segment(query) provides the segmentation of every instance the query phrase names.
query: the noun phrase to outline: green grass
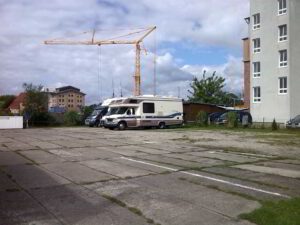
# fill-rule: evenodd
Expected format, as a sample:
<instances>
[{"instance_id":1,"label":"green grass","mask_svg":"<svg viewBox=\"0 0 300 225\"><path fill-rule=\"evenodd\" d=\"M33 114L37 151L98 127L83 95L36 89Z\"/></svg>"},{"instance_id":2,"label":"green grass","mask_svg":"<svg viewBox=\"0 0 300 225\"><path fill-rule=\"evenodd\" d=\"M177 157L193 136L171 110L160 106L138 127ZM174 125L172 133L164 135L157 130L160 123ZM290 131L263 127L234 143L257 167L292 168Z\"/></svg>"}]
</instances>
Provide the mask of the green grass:
<instances>
[{"instance_id":1,"label":"green grass","mask_svg":"<svg viewBox=\"0 0 300 225\"><path fill-rule=\"evenodd\" d=\"M212 124L207 126L202 126L202 127L194 123L189 123L182 127L174 129L167 129L163 131L165 131L176 130L174 131L183 130L195 130L216 131L225 131L244 132L254 132L268 134L290 134L300 136L300 129L284 129L284 128L274 131L270 128L263 128L265 129L254 127L254 126L246 128L244 128L240 126L236 128L228 128L227 126L219 125ZM159 130L157 131L161 131L163 130Z\"/></svg>"},{"instance_id":2,"label":"green grass","mask_svg":"<svg viewBox=\"0 0 300 225\"><path fill-rule=\"evenodd\" d=\"M240 218L248 220L259 225L300 225L300 198L294 198L294 199L278 201L278 202L269 201L265 202L262 202L262 207L248 214L244 214L240 215Z\"/></svg>"}]
</instances>

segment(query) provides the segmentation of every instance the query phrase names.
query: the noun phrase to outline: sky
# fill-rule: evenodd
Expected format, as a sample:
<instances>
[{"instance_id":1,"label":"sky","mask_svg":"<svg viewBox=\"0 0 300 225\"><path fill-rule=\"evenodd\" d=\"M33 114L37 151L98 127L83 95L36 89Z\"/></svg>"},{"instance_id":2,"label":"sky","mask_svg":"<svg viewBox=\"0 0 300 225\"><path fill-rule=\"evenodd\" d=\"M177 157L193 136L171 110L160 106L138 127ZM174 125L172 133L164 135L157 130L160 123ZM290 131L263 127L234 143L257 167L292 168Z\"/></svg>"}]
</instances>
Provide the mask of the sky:
<instances>
[{"instance_id":1,"label":"sky","mask_svg":"<svg viewBox=\"0 0 300 225\"><path fill-rule=\"evenodd\" d=\"M226 90L241 94L243 87L242 43L241 39L247 36L247 26L244 19L249 13L249 0L175 0L141 0L137 1L129 0L12 0L0 0L0 95L7 94L17 94L23 91L22 86L24 82L43 85L48 88L56 88L61 86L70 85L80 88L82 92L86 93L86 100L88 104L97 103L103 99L111 97L114 89L115 96L119 96L122 89L123 95L128 96L132 94L134 84L133 79L135 64L135 47L131 45L110 45L102 46L70 45L45 45L42 41L57 38L65 38L65 40L91 40L91 33L76 35L88 31L97 30L95 39L102 40L135 31L131 29L154 26L158 28L145 39L142 46L141 63L141 70L142 94L154 94L154 71L156 71L156 93L165 96L179 96L187 99L190 84L194 76L201 78L204 70L211 75L215 70L218 75L226 78ZM156 66L153 65L156 57Z\"/></svg>"}]
</instances>

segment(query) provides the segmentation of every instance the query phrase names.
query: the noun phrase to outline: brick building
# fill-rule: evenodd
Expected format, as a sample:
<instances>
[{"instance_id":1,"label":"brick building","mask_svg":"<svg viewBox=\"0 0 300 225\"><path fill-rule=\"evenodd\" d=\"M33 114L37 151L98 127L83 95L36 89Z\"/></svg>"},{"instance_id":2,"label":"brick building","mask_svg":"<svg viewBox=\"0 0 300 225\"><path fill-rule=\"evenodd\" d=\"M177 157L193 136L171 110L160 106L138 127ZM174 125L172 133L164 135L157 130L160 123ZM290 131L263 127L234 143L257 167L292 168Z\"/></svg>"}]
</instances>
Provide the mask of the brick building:
<instances>
[{"instance_id":1,"label":"brick building","mask_svg":"<svg viewBox=\"0 0 300 225\"><path fill-rule=\"evenodd\" d=\"M80 111L83 106L84 108L85 104L85 94L78 89L72 86L63 86L65 87L56 88L54 92L49 92L49 101L48 105L49 109L56 108L54 107L63 108L67 111L72 111L70 110L76 111Z\"/></svg>"}]
</instances>

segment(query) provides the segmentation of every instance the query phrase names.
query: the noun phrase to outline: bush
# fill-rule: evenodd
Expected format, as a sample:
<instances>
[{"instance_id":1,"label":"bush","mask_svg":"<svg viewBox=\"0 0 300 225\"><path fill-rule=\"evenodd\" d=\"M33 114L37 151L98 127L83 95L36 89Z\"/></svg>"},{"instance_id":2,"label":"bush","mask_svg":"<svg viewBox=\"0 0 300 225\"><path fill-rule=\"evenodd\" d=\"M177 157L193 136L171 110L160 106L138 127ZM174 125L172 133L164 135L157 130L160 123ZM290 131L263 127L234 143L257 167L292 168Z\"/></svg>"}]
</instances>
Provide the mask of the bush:
<instances>
[{"instance_id":1,"label":"bush","mask_svg":"<svg viewBox=\"0 0 300 225\"><path fill-rule=\"evenodd\" d=\"M202 111L200 111L197 115L197 124L200 126L207 126L208 124L208 114L206 112Z\"/></svg>"},{"instance_id":2,"label":"bush","mask_svg":"<svg viewBox=\"0 0 300 225\"><path fill-rule=\"evenodd\" d=\"M64 117L64 121L65 125L72 126L80 125L81 123L81 117L79 113L75 111L70 111L66 113L65 113Z\"/></svg>"},{"instance_id":3,"label":"bush","mask_svg":"<svg viewBox=\"0 0 300 225\"><path fill-rule=\"evenodd\" d=\"M31 116L29 120L29 124L35 126L52 126L57 124L57 122L55 118L52 115L47 112L34 112Z\"/></svg>"},{"instance_id":4,"label":"bush","mask_svg":"<svg viewBox=\"0 0 300 225\"><path fill-rule=\"evenodd\" d=\"M272 124L272 129L273 131L278 130L278 123L277 125L276 121L274 117Z\"/></svg>"},{"instance_id":5,"label":"bush","mask_svg":"<svg viewBox=\"0 0 300 225\"><path fill-rule=\"evenodd\" d=\"M237 113L235 112L228 112L227 116L228 122L227 126L230 128L234 128L238 127L238 120Z\"/></svg>"}]
</instances>

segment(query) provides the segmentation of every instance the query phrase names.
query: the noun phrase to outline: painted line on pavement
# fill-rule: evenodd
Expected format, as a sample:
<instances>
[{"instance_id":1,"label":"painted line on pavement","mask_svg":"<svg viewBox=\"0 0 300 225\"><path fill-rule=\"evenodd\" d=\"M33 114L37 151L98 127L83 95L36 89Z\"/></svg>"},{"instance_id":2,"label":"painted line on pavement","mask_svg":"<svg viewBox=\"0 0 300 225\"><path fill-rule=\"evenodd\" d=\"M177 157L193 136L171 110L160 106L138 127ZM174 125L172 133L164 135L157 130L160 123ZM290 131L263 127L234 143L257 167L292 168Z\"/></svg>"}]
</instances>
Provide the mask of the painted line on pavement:
<instances>
[{"instance_id":1,"label":"painted line on pavement","mask_svg":"<svg viewBox=\"0 0 300 225\"><path fill-rule=\"evenodd\" d=\"M121 157L119 158L134 162L152 166L165 169L172 171L176 171L180 173L205 179L217 182L222 183L233 186L254 191L263 193L276 196L287 198L290 198L290 196L289 196L275 192L273 192L257 188L240 184L224 180L212 177L202 175L185 171L180 171L180 170L169 167L161 166L156 164L150 163L143 161L133 159L125 157Z\"/></svg>"},{"instance_id":2,"label":"painted line on pavement","mask_svg":"<svg viewBox=\"0 0 300 225\"><path fill-rule=\"evenodd\" d=\"M129 158L125 157L121 157L119 158L124 159L126 160L135 162L143 164L152 166L161 168L166 169L172 171L178 171L180 170L168 167L158 165L142 161L136 160Z\"/></svg>"}]
</instances>

